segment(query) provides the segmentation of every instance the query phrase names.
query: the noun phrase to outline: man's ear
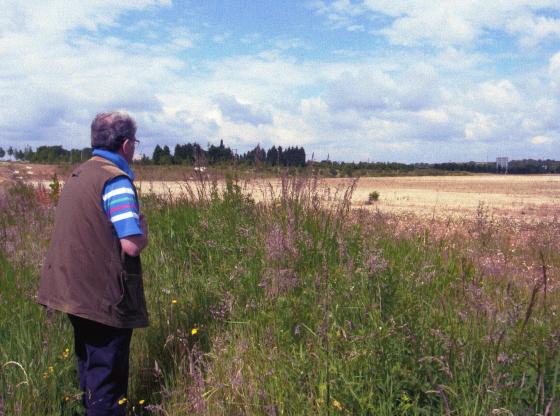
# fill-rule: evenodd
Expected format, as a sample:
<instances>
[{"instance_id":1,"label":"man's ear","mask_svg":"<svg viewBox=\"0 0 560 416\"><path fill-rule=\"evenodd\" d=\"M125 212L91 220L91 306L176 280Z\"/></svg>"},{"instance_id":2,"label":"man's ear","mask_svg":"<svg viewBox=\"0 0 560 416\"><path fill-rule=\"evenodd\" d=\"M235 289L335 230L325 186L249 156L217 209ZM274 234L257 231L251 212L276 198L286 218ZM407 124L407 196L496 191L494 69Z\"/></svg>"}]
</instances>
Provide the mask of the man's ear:
<instances>
[{"instance_id":1,"label":"man's ear","mask_svg":"<svg viewBox=\"0 0 560 416\"><path fill-rule=\"evenodd\" d=\"M129 142L128 144L128 140L124 140L121 144L119 148L117 149L117 153L122 154L120 155L125 155L127 148L130 144Z\"/></svg>"},{"instance_id":2,"label":"man's ear","mask_svg":"<svg viewBox=\"0 0 560 416\"><path fill-rule=\"evenodd\" d=\"M125 139L121 144L119 150L123 152L126 152L131 145L131 141L129 139Z\"/></svg>"}]
</instances>

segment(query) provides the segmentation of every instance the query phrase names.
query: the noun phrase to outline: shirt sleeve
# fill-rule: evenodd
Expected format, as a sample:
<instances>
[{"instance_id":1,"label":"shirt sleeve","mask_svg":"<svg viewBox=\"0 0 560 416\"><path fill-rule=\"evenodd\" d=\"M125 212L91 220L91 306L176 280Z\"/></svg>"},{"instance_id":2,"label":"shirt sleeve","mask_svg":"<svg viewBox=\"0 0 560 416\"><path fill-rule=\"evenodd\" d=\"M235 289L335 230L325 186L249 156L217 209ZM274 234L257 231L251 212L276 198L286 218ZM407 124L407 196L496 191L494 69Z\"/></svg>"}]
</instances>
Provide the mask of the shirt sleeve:
<instances>
[{"instance_id":1,"label":"shirt sleeve","mask_svg":"<svg viewBox=\"0 0 560 416\"><path fill-rule=\"evenodd\" d=\"M140 226L139 211L139 205L130 179L124 176L120 176L108 181L105 185L102 198L103 206L105 213L115 228L118 238L123 238L134 235L144 235Z\"/></svg>"}]
</instances>

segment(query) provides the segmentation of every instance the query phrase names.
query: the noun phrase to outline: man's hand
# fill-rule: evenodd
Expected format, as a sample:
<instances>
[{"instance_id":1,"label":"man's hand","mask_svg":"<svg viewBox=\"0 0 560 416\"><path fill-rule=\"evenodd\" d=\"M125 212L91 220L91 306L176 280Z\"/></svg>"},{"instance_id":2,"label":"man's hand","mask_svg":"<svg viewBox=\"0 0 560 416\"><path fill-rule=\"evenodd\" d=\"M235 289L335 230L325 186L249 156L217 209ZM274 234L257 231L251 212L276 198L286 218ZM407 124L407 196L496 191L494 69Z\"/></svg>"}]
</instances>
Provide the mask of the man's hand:
<instances>
[{"instance_id":1,"label":"man's hand","mask_svg":"<svg viewBox=\"0 0 560 416\"><path fill-rule=\"evenodd\" d=\"M148 244L148 227L147 223L143 214L141 214L139 218L140 220L140 224L143 234L144 235L135 235L127 237L120 239L121 246L123 251L127 254L132 257L138 256L141 252Z\"/></svg>"}]
</instances>

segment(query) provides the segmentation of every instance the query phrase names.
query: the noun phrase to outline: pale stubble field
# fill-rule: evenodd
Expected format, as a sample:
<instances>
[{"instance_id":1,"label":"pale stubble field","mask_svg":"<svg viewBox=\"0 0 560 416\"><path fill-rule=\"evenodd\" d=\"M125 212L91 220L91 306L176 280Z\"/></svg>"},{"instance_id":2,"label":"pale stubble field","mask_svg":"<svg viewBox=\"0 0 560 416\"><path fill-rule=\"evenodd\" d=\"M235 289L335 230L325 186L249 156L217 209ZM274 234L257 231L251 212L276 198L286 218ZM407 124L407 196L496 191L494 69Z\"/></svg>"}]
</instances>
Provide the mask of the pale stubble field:
<instances>
[{"instance_id":1,"label":"pale stubble field","mask_svg":"<svg viewBox=\"0 0 560 416\"><path fill-rule=\"evenodd\" d=\"M317 187L332 195L340 195L356 180L352 198L352 207L391 213L413 213L422 217L435 217L439 218L473 216L481 209L491 216L500 217L513 217L530 222L556 218L560 212L560 175L471 175L467 176L385 177L373 177L354 179L328 178L318 180ZM258 179L256 180L241 180L239 184L243 192L257 201L270 199L281 192L281 179ZM197 188L198 181L189 180L181 182L161 181L138 181L137 185L142 192L152 192L162 195L175 195ZM380 194L377 202L368 203L369 194L375 190ZM224 187L224 181L218 181L218 188Z\"/></svg>"},{"instance_id":2,"label":"pale stubble field","mask_svg":"<svg viewBox=\"0 0 560 416\"><path fill-rule=\"evenodd\" d=\"M354 183L355 187L352 196L352 207L397 214L412 213L421 217L433 217L440 218L474 216L481 208L487 214L497 217L511 217L530 222L556 218L560 212L560 175L502 175L478 174L477 175L449 176L373 177L354 178L325 178L317 180L316 186L326 192L330 193L329 197L338 196ZM195 179L190 169L183 181L156 180L152 181L142 180L142 171L138 176L136 183L141 192L172 196L191 190L195 196L202 183L209 189L212 182L210 175L201 175ZM0 166L0 181L21 179L36 185L41 184L48 189L49 179L55 171L55 166L43 165L27 165L3 162ZM257 201L268 200L280 194L283 181L279 178L250 179L246 175L238 182L243 192ZM380 193L378 202L368 203L369 194L374 191ZM225 181L217 180L218 189L223 189Z\"/></svg>"}]
</instances>

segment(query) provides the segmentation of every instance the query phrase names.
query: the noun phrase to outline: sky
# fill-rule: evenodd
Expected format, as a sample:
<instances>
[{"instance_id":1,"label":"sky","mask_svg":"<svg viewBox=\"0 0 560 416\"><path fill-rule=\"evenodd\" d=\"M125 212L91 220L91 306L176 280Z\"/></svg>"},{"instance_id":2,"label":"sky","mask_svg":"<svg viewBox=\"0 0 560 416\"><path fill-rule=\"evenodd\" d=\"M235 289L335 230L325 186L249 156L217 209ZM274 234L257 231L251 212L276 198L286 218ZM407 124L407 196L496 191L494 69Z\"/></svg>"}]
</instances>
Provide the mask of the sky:
<instances>
[{"instance_id":1,"label":"sky","mask_svg":"<svg viewBox=\"0 0 560 416\"><path fill-rule=\"evenodd\" d=\"M241 154L257 146L304 146L308 159L348 161L442 162L494 161L496 157L560 159L560 0L180 0L0 0L0 147L62 145L66 148L88 147L90 123L97 113L112 110L127 110L138 122L139 151L150 156L156 144L174 147L177 143L198 142L204 147L221 142Z\"/></svg>"}]
</instances>

